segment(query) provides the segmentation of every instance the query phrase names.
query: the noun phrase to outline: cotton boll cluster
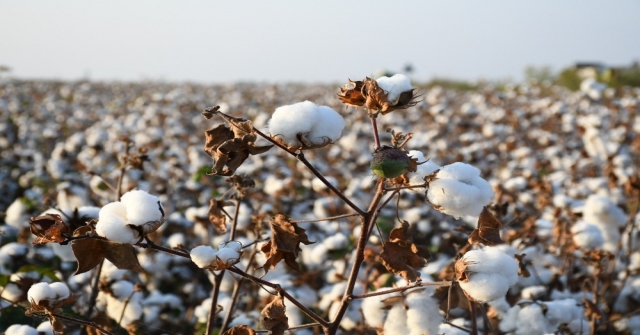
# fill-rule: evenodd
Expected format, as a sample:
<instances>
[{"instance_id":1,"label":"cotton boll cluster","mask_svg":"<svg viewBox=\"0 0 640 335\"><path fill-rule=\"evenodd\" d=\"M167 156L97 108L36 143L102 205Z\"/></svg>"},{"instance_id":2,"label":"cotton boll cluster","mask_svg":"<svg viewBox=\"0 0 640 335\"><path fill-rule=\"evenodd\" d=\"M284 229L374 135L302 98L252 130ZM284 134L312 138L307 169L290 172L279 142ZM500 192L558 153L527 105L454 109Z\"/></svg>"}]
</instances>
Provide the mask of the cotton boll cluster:
<instances>
[{"instance_id":1,"label":"cotton boll cluster","mask_svg":"<svg viewBox=\"0 0 640 335\"><path fill-rule=\"evenodd\" d=\"M131 282L123 280L119 280L112 283L109 287L109 293L101 290L96 301L96 308L105 312L108 317L118 322L120 326L125 327L141 319L143 314L142 297L142 293L137 290Z\"/></svg>"},{"instance_id":2,"label":"cotton boll cluster","mask_svg":"<svg viewBox=\"0 0 640 335\"><path fill-rule=\"evenodd\" d=\"M441 318L439 313L438 302L432 296L433 290L429 288L421 288L409 290L402 294L398 293L394 293L366 298L362 301L362 311L367 325L374 328L383 330L385 334L390 333L402 333L414 335L419 335L426 334L433 335L438 334ZM375 292L390 290L386 287L376 290Z\"/></svg>"},{"instance_id":3,"label":"cotton boll cluster","mask_svg":"<svg viewBox=\"0 0 640 335\"><path fill-rule=\"evenodd\" d=\"M459 218L466 216L478 216L484 207L492 201L494 193L490 184L485 180L480 177L480 171L476 168L470 165L458 162L442 167L436 175L436 179L431 182L427 193L427 197L430 203L434 205L436 209L446 214Z\"/></svg>"},{"instance_id":4,"label":"cotton boll cluster","mask_svg":"<svg viewBox=\"0 0 640 335\"><path fill-rule=\"evenodd\" d=\"M112 241L122 243L136 243L143 237L136 231L127 225L138 226L142 228L149 226L154 227L147 232L151 232L158 228L164 218L164 211L157 197L149 194L145 191L139 190L134 190L124 194L119 202L113 202L106 205L101 208L98 216L98 222L96 225L96 231L99 235L103 236Z\"/></svg>"},{"instance_id":5,"label":"cotton boll cluster","mask_svg":"<svg viewBox=\"0 0 640 335\"><path fill-rule=\"evenodd\" d=\"M457 261L455 266L461 288L471 297L476 300L482 302L486 302L495 300L505 296L509 288L518 282L518 265L514 258L506 254L497 247L485 247L481 249L468 251L462 258Z\"/></svg>"},{"instance_id":6,"label":"cotton boll cluster","mask_svg":"<svg viewBox=\"0 0 640 335\"><path fill-rule=\"evenodd\" d=\"M242 244L236 241L231 241L226 243L220 244L218 251L209 246L199 246L192 249L190 255L193 262L200 268L217 267L225 268L238 262L242 253ZM222 265L219 264L221 261Z\"/></svg>"},{"instance_id":7,"label":"cotton boll cluster","mask_svg":"<svg viewBox=\"0 0 640 335\"><path fill-rule=\"evenodd\" d=\"M340 138L343 129L345 125L344 119L334 110L326 106L318 106L312 102L308 101L304 101L296 104L283 106L277 108L269 122L269 131L273 137L279 140L288 146L295 148L309 148L320 147L332 143Z\"/></svg>"},{"instance_id":8,"label":"cotton boll cluster","mask_svg":"<svg viewBox=\"0 0 640 335\"><path fill-rule=\"evenodd\" d=\"M5 334L10 335L39 335L38 330L30 326L26 325L19 325L15 324L10 326L5 330Z\"/></svg>"}]
</instances>

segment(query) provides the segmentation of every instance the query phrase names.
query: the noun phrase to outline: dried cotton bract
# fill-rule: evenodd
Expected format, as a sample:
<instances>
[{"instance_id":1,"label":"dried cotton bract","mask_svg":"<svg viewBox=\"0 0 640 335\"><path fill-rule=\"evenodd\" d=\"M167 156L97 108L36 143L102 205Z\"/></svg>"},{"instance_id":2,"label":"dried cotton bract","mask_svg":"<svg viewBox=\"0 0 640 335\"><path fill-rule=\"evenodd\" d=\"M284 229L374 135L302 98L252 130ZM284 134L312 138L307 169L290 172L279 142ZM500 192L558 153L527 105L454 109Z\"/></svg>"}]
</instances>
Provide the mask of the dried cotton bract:
<instances>
[{"instance_id":1,"label":"dried cotton bract","mask_svg":"<svg viewBox=\"0 0 640 335\"><path fill-rule=\"evenodd\" d=\"M397 74L391 77L382 77L376 80L367 77L362 81L353 81L349 80L349 83L340 89L341 91L338 95L341 102L351 106L364 106L371 111L379 112L384 115L397 109L404 109L417 105L416 96L410 82L409 78L401 74Z\"/></svg>"},{"instance_id":2,"label":"dried cotton bract","mask_svg":"<svg viewBox=\"0 0 640 335\"><path fill-rule=\"evenodd\" d=\"M345 124L345 122L341 115L329 107L325 106L318 106L309 100L291 105L282 106L277 108L271 118L268 125L272 138L273 138L289 148L298 149L310 149L322 147L332 143L340 138Z\"/></svg>"}]
</instances>

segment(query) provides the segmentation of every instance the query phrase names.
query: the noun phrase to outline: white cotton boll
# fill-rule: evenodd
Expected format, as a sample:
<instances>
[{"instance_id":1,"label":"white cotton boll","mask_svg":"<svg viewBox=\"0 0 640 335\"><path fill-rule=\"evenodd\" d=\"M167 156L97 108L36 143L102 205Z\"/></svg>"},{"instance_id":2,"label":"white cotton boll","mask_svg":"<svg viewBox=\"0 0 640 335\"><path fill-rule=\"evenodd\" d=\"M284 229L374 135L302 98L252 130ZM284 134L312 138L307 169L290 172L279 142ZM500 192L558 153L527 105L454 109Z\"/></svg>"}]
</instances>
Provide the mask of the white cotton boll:
<instances>
[{"instance_id":1,"label":"white cotton boll","mask_svg":"<svg viewBox=\"0 0 640 335\"><path fill-rule=\"evenodd\" d=\"M520 294L523 298L528 299L534 299L532 300L538 299L542 297L547 294L547 289L545 286L539 285L537 286L530 286L523 289L522 290Z\"/></svg>"},{"instance_id":2,"label":"white cotton boll","mask_svg":"<svg viewBox=\"0 0 640 335\"><path fill-rule=\"evenodd\" d=\"M476 274L472 274L469 281L461 282L459 283L462 289L470 296L477 301L482 302L488 302L505 296L509 288L509 283L505 278L487 273L478 273Z\"/></svg>"},{"instance_id":3,"label":"white cotton boll","mask_svg":"<svg viewBox=\"0 0 640 335\"><path fill-rule=\"evenodd\" d=\"M310 133L318 117L317 107L313 102L305 101L276 108L268 124L269 131L271 136L280 138L284 142L292 146L301 146L297 137L298 134L306 134Z\"/></svg>"},{"instance_id":4,"label":"white cotton boll","mask_svg":"<svg viewBox=\"0 0 640 335\"><path fill-rule=\"evenodd\" d=\"M507 292L510 286L514 285L518 280L518 264L514 258L506 254L498 248L494 247L485 247L482 249L468 251L456 264L456 268L463 266L468 276L469 280L464 282L460 282L461 287L473 298L481 302L485 302L494 300L504 296Z\"/></svg>"},{"instance_id":5,"label":"white cotton boll","mask_svg":"<svg viewBox=\"0 0 640 335\"><path fill-rule=\"evenodd\" d=\"M123 203L119 202L112 202L100 208L98 215L98 219L99 219L103 216L116 216L124 220L127 218L127 211L126 207Z\"/></svg>"},{"instance_id":6,"label":"white cotton boll","mask_svg":"<svg viewBox=\"0 0 640 335\"><path fill-rule=\"evenodd\" d=\"M268 174L270 175L265 179L263 187L263 191L267 194L273 197L277 196L278 194L286 189L286 185L290 182L290 178L281 179L272 174Z\"/></svg>"},{"instance_id":7,"label":"white cotton boll","mask_svg":"<svg viewBox=\"0 0 640 335\"><path fill-rule=\"evenodd\" d=\"M584 207L583 220L596 224L603 225L611 225L615 227L623 227L628 219L627 215L623 211L607 198L599 195L590 195L585 202Z\"/></svg>"},{"instance_id":8,"label":"white cotton boll","mask_svg":"<svg viewBox=\"0 0 640 335\"><path fill-rule=\"evenodd\" d=\"M303 248L302 257L304 263L311 267L317 267L323 264L328 258L328 251L326 247L323 243L314 244L304 247Z\"/></svg>"},{"instance_id":9,"label":"white cotton boll","mask_svg":"<svg viewBox=\"0 0 640 335\"><path fill-rule=\"evenodd\" d=\"M410 330L407 326L407 314L404 308L403 304L395 304L389 311L383 327L384 334L410 334Z\"/></svg>"},{"instance_id":10,"label":"white cotton boll","mask_svg":"<svg viewBox=\"0 0 640 335\"><path fill-rule=\"evenodd\" d=\"M203 300L203 302L195 308L194 313L194 314L198 320L199 323L204 323L208 322L209 312L211 309L210 307L212 300L211 298L206 298L208 299Z\"/></svg>"},{"instance_id":11,"label":"white cotton boll","mask_svg":"<svg viewBox=\"0 0 640 335\"><path fill-rule=\"evenodd\" d=\"M149 222L155 222L160 221L164 218L163 210L158 197L151 195L145 191L141 190L133 190L124 194L121 198L121 202L125 205L129 224L138 225L142 225Z\"/></svg>"},{"instance_id":12,"label":"white cotton boll","mask_svg":"<svg viewBox=\"0 0 640 335\"><path fill-rule=\"evenodd\" d=\"M241 242L233 240L234 241L223 242L219 244L219 249L227 248L237 251L235 252L239 252L241 251L243 246Z\"/></svg>"},{"instance_id":13,"label":"white cotton boll","mask_svg":"<svg viewBox=\"0 0 640 335\"><path fill-rule=\"evenodd\" d=\"M27 295L28 297L28 301L37 304L43 300L52 300L56 299L56 292L50 287L48 283L42 282L32 285L28 291Z\"/></svg>"},{"instance_id":14,"label":"white cotton boll","mask_svg":"<svg viewBox=\"0 0 640 335\"><path fill-rule=\"evenodd\" d=\"M129 227L127 225L126 221L119 216L113 215L101 214L98 222L96 225L96 232L101 236L105 237L111 241L121 243L136 243L139 239L136 232Z\"/></svg>"},{"instance_id":15,"label":"white cotton boll","mask_svg":"<svg viewBox=\"0 0 640 335\"><path fill-rule=\"evenodd\" d=\"M219 249L216 253L217 258L218 258L225 263L229 264L230 263L234 263L238 261L240 257L240 253L232 248L221 248L223 249Z\"/></svg>"},{"instance_id":16,"label":"white cotton boll","mask_svg":"<svg viewBox=\"0 0 640 335\"><path fill-rule=\"evenodd\" d=\"M397 292L389 294L374 296L363 299L361 307L365 320L366 324L371 327L378 328L382 328L387 314L386 305L382 301L390 297L396 296L400 295ZM382 287L371 293L373 293L388 290L390 289L386 287Z\"/></svg>"},{"instance_id":17,"label":"white cotton boll","mask_svg":"<svg viewBox=\"0 0 640 335\"><path fill-rule=\"evenodd\" d=\"M191 258L194 263L200 268L205 268L216 260L216 251L209 246L199 246L192 249L190 253Z\"/></svg>"},{"instance_id":18,"label":"white cotton boll","mask_svg":"<svg viewBox=\"0 0 640 335\"><path fill-rule=\"evenodd\" d=\"M340 232L326 238L323 242L323 243L328 250L337 250L346 248L349 244L349 240L347 236Z\"/></svg>"},{"instance_id":19,"label":"white cotton boll","mask_svg":"<svg viewBox=\"0 0 640 335\"><path fill-rule=\"evenodd\" d=\"M0 248L0 252L8 255L14 257L18 257L26 255L28 252L28 247L25 245L21 243L15 242L10 242L1 247Z\"/></svg>"},{"instance_id":20,"label":"white cotton boll","mask_svg":"<svg viewBox=\"0 0 640 335\"><path fill-rule=\"evenodd\" d=\"M170 235L168 239L167 240L167 244L168 244L170 248L177 248L180 246L185 246L185 243L186 239L184 234L182 233L175 233L171 235Z\"/></svg>"},{"instance_id":21,"label":"white cotton boll","mask_svg":"<svg viewBox=\"0 0 640 335\"><path fill-rule=\"evenodd\" d=\"M6 329L5 334L8 335L38 335L38 331L34 328L27 325L11 325Z\"/></svg>"},{"instance_id":22,"label":"white cotton boll","mask_svg":"<svg viewBox=\"0 0 640 335\"><path fill-rule=\"evenodd\" d=\"M2 288L0 288L0 297L9 301L17 302L18 301L23 298L22 297L24 292L18 287L16 283L9 282L7 285Z\"/></svg>"},{"instance_id":23,"label":"white cotton boll","mask_svg":"<svg viewBox=\"0 0 640 335\"><path fill-rule=\"evenodd\" d=\"M123 280L121 280L114 283L110 286L112 294L119 300L123 301L127 299L131 296L134 291L135 287L134 286L131 282Z\"/></svg>"},{"instance_id":24,"label":"white cotton boll","mask_svg":"<svg viewBox=\"0 0 640 335\"><path fill-rule=\"evenodd\" d=\"M317 116L316 121L307 137L314 145L322 145L334 142L340 138L345 125L343 117L334 110L326 106L318 106L316 110Z\"/></svg>"},{"instance_id":25,"label":"white cotton boll","mask_svg":"<svg viewBox=\"0 0 640 335\"><path fill-rule=\"evenodd\" d=\"M312 180L311 184L312 188L315 192L321 192L326 190L329 188L317 177ZM338 182L336 178L329 176L325 177L325 178L329 183L335 187L337 187L338 186Z\"/></svg>"},{"instance_id":26,"label":"white cotton boll","mask_svg":"<svg viewBox=\"0 0 640 335\"><path fill-rule=\"evenodd\" d=\"M65 299L69 297L70 295L70 291L68 287L64 283L60 282L57 282L49 284L49 287L55 292L56 298L57 299Z\"/></svg>"},{"instance_id":27,"label":"white cotton boll","mask_svg":"<svg viewBox=\"0 0 640 335\"><path fill-rule=\"evenodd\" d=\"M513 332L517 335L544 334L553 333L555 330L545 317L539 304L535 303L530 304L521 308L519 305L514 306L507 314L507 316L501 322L499 327L501 331L508 332Z\"/></svg>"},{"instance_id":28,"label":"white cotton boll","mask_svg":"<svg viewBox=\"0 0 640 335\"><path fill-rule=\"evenodd\" d=\"M402 74L396 74L391 77L387 77L385 76L381 77L376 80L379 87L383 89L387 94L387 100L395 105L402 92L410 91L413 89L410 80L406 75Z\"/></svg>"},{"instance_id":29,"label":"white cotton boll","mask_svg":"<svg viewBox=\"0 0 640 335\"><path fill-rule=\"evenodd\" d=\"M39 335L54 335L52 327L50 322L48 321L43 321L36 329ZM6 334L11 334L7 332Z\"/></svg>"},{"instance_id":30,"label":"white cotton boll","mask_svg":"<svg viewBox=\"0 0 640 335\"><path fill-rule=\"evenodd\" d=\"M416 150L412 150L407 154L411 157L417 159L417 163L424 163L417 166L417 171L409 174L410 178L410 185L417 185L422 184L425 182L424 178L432 173L436 170L442 168L431 160L427 160L424 156L422 152ZM417 189L413 190L423 192L423 189Z\"/></svg>"},{"instance_id":31,"label":"white cotton boll","mask_svg":"<svg viewBox=\"0 0 640 335\"><path fill-rule=\"evenodd\" d=\"M444 323L439 326L438 334L445 335L466 335L469 333L465 331L455 327Z\"/></svg>"},{"instance_id":32,"label":"white cotton boll","mask_svg":"<svg viewBox=\"0 0 640 335\"><path fill-rule=\"evenodd\" d=\"M441 319L439 312L439 303L431 295L433 290L425 289L420 289L406 294L406 302L408 309L406 312L407 318L406 324L410 331L410 335L437 335Z\"/></svg>"},{"instance_id":33,"label":"white cotton boll","mask_svg":"<svg viewBox=\"0 0 640 335\"><path fill-rule=\"evenodd\" d=\"M29 219L28 210L22 199L18 198L8 207L6 211L4 220L6 224L15 228L20 229L25 227L29 227Z\"/></svg>"},{"instance_id":34,"label":"white cotton boll","mask_svg":"<svg viewBox=\"0 0 640 335\"><path fill-rule=\"evenodd\" d=\"M431 182L427 194L428 199L440 211L458 218L465 216L478 216L484 207L493 199L494 193L490 184L479 176L480 172L477 168L467 164L458 162L442 167L436 176L437 179Z\"/></svg>"},{"instance_id":35,"label":"white cotton boll","mask_svg":"<svg viewBox=\"0 0 640 335\"><path fill-rule=\"evenodd\" d=\"M143 309L139 301L132 299L127 302L121 301L110 296L107 296L107 305L106 312L109 317L117 322L121 318L120 326L125 327L138 320L141 318Z\"/></svg>"},{"instance_id":36,"label":"white cotton boll","mask_svg":"<svg viewBox=\"0 0 640 335\"><path fill-rule=\"evenodd\" d=\"M605 241L603 236L602 231L599 227L593 224L589 223L585 221L579 221L571 227L572 238L574 243L580 248L587 250L597 249L601 248Z\"/></svg>"}]
</instances>

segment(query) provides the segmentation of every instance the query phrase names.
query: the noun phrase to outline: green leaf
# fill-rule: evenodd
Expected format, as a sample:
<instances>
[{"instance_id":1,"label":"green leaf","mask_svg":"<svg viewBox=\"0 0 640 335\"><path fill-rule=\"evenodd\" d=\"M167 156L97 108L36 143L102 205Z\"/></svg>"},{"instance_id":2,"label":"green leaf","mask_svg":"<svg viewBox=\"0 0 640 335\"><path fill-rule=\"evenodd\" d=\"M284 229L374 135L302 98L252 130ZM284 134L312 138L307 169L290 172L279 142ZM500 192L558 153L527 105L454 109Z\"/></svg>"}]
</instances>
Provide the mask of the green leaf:
<instances>
[{"instance_id":1,"label":"green leaf","mask_svg":"<svg viewBox=\"0 0 640 335\"><path fill-rule=\"evenodd\" d=\"M20 267L17 271L18 273L23 272L36 272L43 276L47 277L54 281L60 281L60 280L56 275L54 270L50 268L35 266L37 265L27 265Z\"/></svg>"}]
</instances>

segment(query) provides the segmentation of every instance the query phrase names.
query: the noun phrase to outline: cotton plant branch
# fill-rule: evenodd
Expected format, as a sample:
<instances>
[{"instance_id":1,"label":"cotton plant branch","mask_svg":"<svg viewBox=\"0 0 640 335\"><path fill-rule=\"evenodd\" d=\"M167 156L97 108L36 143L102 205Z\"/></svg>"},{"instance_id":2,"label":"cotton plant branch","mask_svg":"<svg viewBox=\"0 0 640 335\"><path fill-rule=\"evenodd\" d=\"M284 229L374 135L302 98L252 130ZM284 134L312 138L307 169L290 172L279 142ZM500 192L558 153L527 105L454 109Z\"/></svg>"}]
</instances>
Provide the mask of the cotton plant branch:
<instances>
[{"instance_id":1,"label":"cotton plant branch","mask_svg":"<svg viewBox=\"0 0 640 335\"><path fill-rule=\"evenodd\" d=\"M94 322L81 319L73 317L71 317L59 314L53 313L54 314L50 314L58 319L66 321L92 328L98 331L102 334L107 335L114 335L113 333L106 330Z\"/></svg>"},{"instance_id":2,"label":"cotton plant branch","mask_svg":"<svg viewBox=\"0 0 640 335\"><path fill-rule=\"evenodd\" d=\"M315 219L294 220L292 220L289 222L298 224L299 223L304 223L319 222L333 220L357 216L361 215L357 213L351 213L349 214L345 214L328 217Z\"/></svg>"},{"instance_id":3,"label":"cotton plant branch","mask_svg":"<svg viewBox=\"0 0 640 335\"><path fill-rule=\"evenodd\" d=\"M387 290L368 293L359 295L354 295L350 298L354 300L359 299L363 299L371 297L406 291L414 288L431 286L434 287L449 287L453 284L449 281L431 282L424 282L418 281L405 286L391 289Z\"/></svg>"}]
</instances>

